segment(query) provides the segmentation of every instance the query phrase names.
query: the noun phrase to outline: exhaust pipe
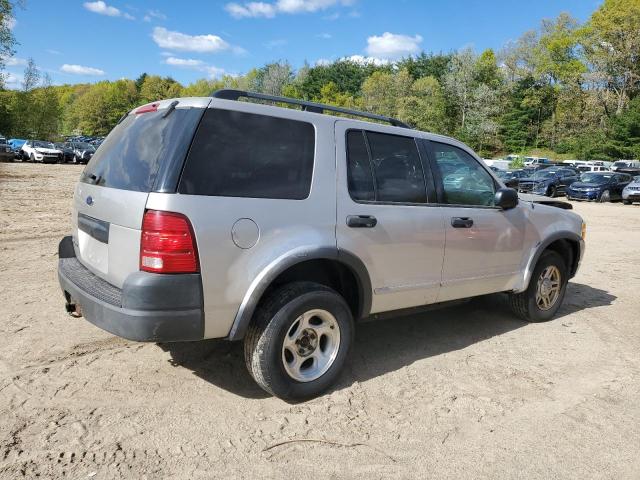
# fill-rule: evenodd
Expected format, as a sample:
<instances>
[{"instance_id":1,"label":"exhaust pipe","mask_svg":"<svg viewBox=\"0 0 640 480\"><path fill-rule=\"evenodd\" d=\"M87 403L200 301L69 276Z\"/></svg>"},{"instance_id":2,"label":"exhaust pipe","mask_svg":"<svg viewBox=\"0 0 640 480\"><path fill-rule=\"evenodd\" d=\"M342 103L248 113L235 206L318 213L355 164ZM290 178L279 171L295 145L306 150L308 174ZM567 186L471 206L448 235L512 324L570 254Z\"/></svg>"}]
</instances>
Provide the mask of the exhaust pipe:
<instances>
[{"instance_id":1,"label":"exhaust pipe","mask_svg":"<svg viewBox=\"0 0 640 480\"><path fill-rule=\"evenodd\" d=\"M79 304L68 302L65 303L65 308L68 314L73 317L75 318L79 318L83 316L81 307Z\"/></svg>"}]
</instances>

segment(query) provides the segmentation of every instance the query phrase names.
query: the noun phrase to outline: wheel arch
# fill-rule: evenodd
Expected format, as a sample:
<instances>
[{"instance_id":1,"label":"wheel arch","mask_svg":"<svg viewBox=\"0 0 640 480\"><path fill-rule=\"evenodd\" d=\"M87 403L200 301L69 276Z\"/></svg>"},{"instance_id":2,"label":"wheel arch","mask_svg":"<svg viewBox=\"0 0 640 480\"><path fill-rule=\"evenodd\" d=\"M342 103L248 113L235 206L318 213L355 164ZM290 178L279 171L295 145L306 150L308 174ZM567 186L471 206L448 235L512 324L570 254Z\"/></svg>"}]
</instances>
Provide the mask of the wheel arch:
<instances>
[{"instance_id":1,"label":"wheel arch","mask_svg":"<svg viewBox=\"0 0 640 480\"><path fill-rule=\"evenodd\" d=\"M528 261L524 274L523 281L519 288L513 289L517 293L524 291L528 288L531 277L537 263L540 258L545 251L549 250L557 252L565 259L569 273L569 278L575 276L581 259L584 246L584 242L580 236L573 232L567 231L561 231L551 235L539 243L535 251Z\"/></svg>"},{"instance_id":2,"label":"wheel arch","mask_svg":"<svg viewBox=\"0 0 640 480\"><path fill-rule=\"evenodd\" d=\"M327 247L328 248L299 249L278 258L264 268L249 287L239 308L227 338L231 340L239 340L243 338L261 300L275 288L288 282L304 280L316 282L331 287L343 296L349 305L356 320L368 316L371 310L372 290L370 278L366 267L362 261L354 254L345 250Z\"/></svg>"}]
</instances>

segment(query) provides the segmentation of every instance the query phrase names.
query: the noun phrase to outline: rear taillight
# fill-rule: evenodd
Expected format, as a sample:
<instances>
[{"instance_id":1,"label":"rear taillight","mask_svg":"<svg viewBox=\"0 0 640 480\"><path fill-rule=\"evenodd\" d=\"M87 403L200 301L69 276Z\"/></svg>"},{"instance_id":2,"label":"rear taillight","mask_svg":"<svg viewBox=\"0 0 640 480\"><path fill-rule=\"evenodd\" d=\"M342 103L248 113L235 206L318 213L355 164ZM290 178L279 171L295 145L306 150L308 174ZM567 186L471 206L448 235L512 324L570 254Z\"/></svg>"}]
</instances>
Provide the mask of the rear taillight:
<instances>
[{"instance_id":1,"label":"rear taillight","mask_svg":"<svg viewBox=\"0 0 640 480\"><path fill-rule=\"evenodd\" d=\"M190 223L187 217L178 213L151 210L147 210L144 215L142 226L140 253L140 270L157 273L194 273L199 271L199 265L195 237Z\"/></svg>"}]
</instances>

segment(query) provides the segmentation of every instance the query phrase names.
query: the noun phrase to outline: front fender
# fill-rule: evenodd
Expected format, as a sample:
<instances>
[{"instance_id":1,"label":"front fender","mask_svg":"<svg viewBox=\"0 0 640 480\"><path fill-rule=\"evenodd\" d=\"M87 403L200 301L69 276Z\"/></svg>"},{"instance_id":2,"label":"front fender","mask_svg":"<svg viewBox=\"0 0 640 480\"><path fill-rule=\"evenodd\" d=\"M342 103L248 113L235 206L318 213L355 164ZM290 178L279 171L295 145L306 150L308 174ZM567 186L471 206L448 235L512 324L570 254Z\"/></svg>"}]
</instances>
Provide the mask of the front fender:
<instances>
[{"instance_id":1,"label":"front fender","mask_svg":"<svg viewBox=\"0 0 640 480\"><path fill-rule=\"evenodd\" d=\"M568 240L572 242L576 242L579 246L579 257L576 263L576 270L584 254L585 246L584 240L574 232L570 231L557 231L537 243L529 256L526 266L521 275L521 277L513 291L517 293L523 292L527 289L537 262L545 250L553 243L559 240Z\"/></svg>"}]
</instances>

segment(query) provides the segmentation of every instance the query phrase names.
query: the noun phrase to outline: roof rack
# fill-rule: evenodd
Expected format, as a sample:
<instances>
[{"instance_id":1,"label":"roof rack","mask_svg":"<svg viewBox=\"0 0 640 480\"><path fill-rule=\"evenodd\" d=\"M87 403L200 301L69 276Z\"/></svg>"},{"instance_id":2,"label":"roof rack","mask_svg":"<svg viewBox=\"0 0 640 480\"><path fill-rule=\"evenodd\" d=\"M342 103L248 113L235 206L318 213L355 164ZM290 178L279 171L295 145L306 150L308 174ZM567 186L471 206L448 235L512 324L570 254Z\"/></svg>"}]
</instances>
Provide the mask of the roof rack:
<instances>
[{"instance_id":1,"label":"roof rack","mask_svg":"<svg viewBox=\"0 0 640 480\"><path fill-rule=\"evenodd\" d=\"M338 107L329 105L291 98L233 89L223 89L212 92L212 97L227 100L232 100L236 101L243 97L247 98L301 106L303 111L323 114L326 111L334 112L386 122L394 126L405 128L412 128L407 124L394 118L365 112Z\"/></svg>"}]
</instances>

